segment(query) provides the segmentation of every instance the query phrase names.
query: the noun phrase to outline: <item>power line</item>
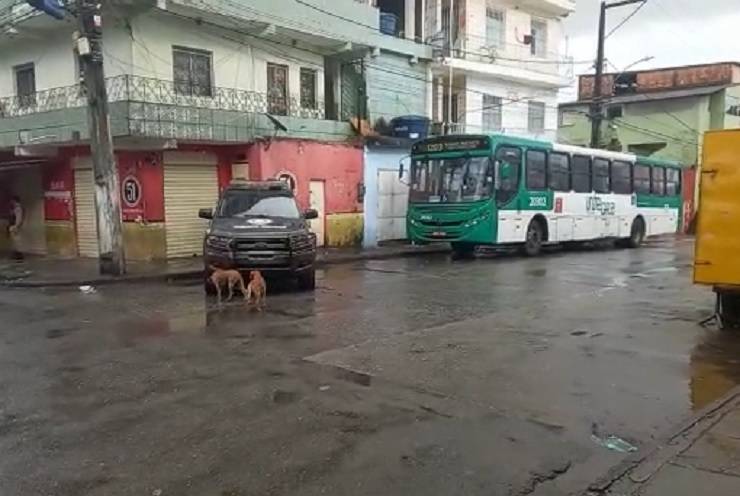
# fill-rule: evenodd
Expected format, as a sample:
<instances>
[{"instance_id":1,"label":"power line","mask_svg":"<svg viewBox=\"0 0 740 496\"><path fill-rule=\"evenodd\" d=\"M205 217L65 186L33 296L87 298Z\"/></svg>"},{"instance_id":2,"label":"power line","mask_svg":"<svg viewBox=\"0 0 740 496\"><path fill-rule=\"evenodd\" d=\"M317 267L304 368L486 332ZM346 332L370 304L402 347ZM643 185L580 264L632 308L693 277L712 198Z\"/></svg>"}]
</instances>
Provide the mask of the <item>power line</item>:
<instances>
[{"instance_id":1,"label":"power line","mask_svg":"<svg viewBox=\"0 0 740 496\"><path fill-rule=\"evenodd\" d=\"M320 56L325 58L326 54L301 46L297 46L277 40L268 39L236 28L236 27L226 28L226 29L243 35L247 37L260 40L270 44L285 46L290 48ZM429 84L435 82L424 77L396 71L380 66L367 63L366 67L397 76L415 80ZM220 29L224 29L224 27L211 21L165 10L162 10L164 13L201 24L205 24ZM475 94L486 95L491 95L483 91L471 89L463 86L452 85L453 89L464 91ZM243 41L220 34L217 36L235 43L245 44ZM510 99L501 97L502 99L517 102L521 99ZM297 60L306 62L306 59L293 59ZM316 62L311 61L312 64Z\"/></svg>"},{"instance_id":2,"label":"power line","mask_svg":"<svg viewBox=\"0 0 740 496\"><path fill-rule=\"evenodd\" d=\"M363 23L347 17L339 15L303 0L293 0L299 4L308 7L316 11L329 16L370 30L374 32L378 32L378 27ZM513 58L502 56L494 56L493 60L501 60L517 62L523 62L543 64L592 64L593 60L575 61L570 61L566 59L560 60L537 60ZM488 52L481 52L469 50L457 49L453 49L465 54L476 55L482 57L489 57L492 55ZM428 42L416 40L410 40L417 44L439 50L439 46Z\"/></svg>"},{"instance_id":3,"label":"power line","mask_svg":"<svg viewBox=\"0 0 740 496\"><path fill-rule=\"evenodd\" d=\"M616 26L606 35L605 39L607 39L614 33L627 23L631 19L647 4L647 0L645 0L639 5L627 16Z\"/></svg>"}]
</instances>

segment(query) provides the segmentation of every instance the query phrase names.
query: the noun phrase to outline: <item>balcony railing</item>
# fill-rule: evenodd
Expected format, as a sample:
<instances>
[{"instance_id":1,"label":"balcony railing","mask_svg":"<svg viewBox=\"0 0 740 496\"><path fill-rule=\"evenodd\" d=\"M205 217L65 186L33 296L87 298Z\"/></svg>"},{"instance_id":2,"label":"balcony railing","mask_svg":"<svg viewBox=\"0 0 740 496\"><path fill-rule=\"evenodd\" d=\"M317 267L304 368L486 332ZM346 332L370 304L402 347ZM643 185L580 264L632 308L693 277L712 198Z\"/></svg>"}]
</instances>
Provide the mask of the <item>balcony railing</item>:
<instances>
[{"instance_id":1,"label":"balcony railing","mask_svg":"<svg viewBox=\"0 0 740 496\"><path fill-rule=\"evenodd\" d=\"M181 107L206 110L269 114L310 119L325 119L324 103L316 99L301 102L299 98L282 96L279 92L268 94L245 90L212 86L206 87L194 87L170 81L130 75L110 77L106 81L109 102L126 102L152 104L163 106ZM82 107L88 104L82 85L71 85L37 92L32 94L0 98L0 119L23 116L45 112Z\"/></svg>"},{"instance_id":2,"label":"balcony railing","mask_svg":"<svg viewBox=\"0 0 740 496\"><path fill-rule=\"evenodd\" d=\"M505 43L490 40L484 36L468 35L460 35L453 44L452 57L488 64L496 64L513 68L526 70L549 76L572 77L574 72L574 66L572 58L564 56L558 52L542 49L521 43ZM430 41L436 46L440 56L449 56L449 44L443 33Z\"/></svg>"}]
</instances>

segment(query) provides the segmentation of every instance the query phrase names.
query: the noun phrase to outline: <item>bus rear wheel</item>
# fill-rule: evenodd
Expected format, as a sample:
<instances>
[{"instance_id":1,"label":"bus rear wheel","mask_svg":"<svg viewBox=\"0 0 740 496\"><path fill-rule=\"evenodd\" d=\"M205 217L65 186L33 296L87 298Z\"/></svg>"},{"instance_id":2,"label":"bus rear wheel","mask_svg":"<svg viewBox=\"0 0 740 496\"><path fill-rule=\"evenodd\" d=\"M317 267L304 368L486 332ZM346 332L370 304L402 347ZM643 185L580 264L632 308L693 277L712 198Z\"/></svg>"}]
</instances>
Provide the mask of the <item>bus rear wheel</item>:
<instances>
[{"instance_id":1,"label":"bus rear wheel","mask_svg":"<svg viewBox=\"0 0 740 496\"><path fill-rule=\"evenodd\" d=\"M627 247L632 248L636 248L640 247L643 243L645 238L645 225L644 221L640 216L634 220L632 224L630 237L626 241Z\"/></svg>"},{"instance_id":2,"label":"bus rear wheel","mask_svg":"<svg viewBox=\"0 0 740 496\"><path fill-rule=\"evenodd\" d=\"M534 219L528 226L525 243L523 250L526 255L532 257L537 256L541 253L544 236L543 229L541 223Z\"/></svg>"},{"instance_id":3,"label":"bus rear wheel","mask_svg":"<svg viewBox=\"0 0 740 496\"><path fill-rule=\"evenodd\" d=\"M453 259L468 259L474 257L475 249L475 245L467 243L451 243L452 249L452 253Z\"/></svg>"}]
</instances>

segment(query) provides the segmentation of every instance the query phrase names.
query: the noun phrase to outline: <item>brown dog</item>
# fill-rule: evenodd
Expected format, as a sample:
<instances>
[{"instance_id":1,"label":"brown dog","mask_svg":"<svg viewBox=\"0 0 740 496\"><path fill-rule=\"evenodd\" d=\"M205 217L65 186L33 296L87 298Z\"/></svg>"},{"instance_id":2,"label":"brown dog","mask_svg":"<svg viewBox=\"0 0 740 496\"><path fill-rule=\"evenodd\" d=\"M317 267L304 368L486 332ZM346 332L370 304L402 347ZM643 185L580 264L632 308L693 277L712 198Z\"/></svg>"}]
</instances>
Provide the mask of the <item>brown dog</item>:
<instances>
[{"instance_id":1,"label":"brown dog","mask_svg":"<svg viewBox=\"0 0 740 496\"><path fill-rule=\"evenodd\" d=\"M250 280L247 289L247 299L253 302L257 308L261 310L265 305L267 293L267 289L266 282L262 275L259 271L251 271L249 276Z\"/></svg>"},{"instance_id":2,"label":"brown dog","mask_svg":"<svg viewBox=\"0 0 740 496\"><path fill-rule=\"evenodd\" d=\"M249 290L245 287L245 283L243 278L239 271L232 269L223 269L213 266L208 266L212 272L210 277L210 281L216 287L219 304L222 300L222 286L226 285L228 289L228 302L233 298L234 287L237 287L242 293L245 300L249 301Z\"/></svg>"}]
</instances>

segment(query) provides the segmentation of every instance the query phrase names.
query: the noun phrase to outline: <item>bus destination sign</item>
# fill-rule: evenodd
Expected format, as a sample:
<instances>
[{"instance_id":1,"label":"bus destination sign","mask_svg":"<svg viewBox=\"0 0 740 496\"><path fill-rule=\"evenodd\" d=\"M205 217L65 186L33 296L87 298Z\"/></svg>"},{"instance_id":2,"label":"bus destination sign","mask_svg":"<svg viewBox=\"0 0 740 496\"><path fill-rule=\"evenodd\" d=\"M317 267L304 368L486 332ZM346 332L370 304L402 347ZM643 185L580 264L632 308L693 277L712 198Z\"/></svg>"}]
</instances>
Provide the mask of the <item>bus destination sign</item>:
<instances>
[{"instance_id":1,"label":"bus destination sign","mask_svg":"<svg viewBox=\"0 0 740 496\"><path fill-rule=\"evenodd\" d=\"M438 153L445 152L486 151L490 149L490 140L486 137L457 136L459 137L446 137L428 140L423 141L415 144L412 149L412 154Z\"/></svg>"}]
</instances>

